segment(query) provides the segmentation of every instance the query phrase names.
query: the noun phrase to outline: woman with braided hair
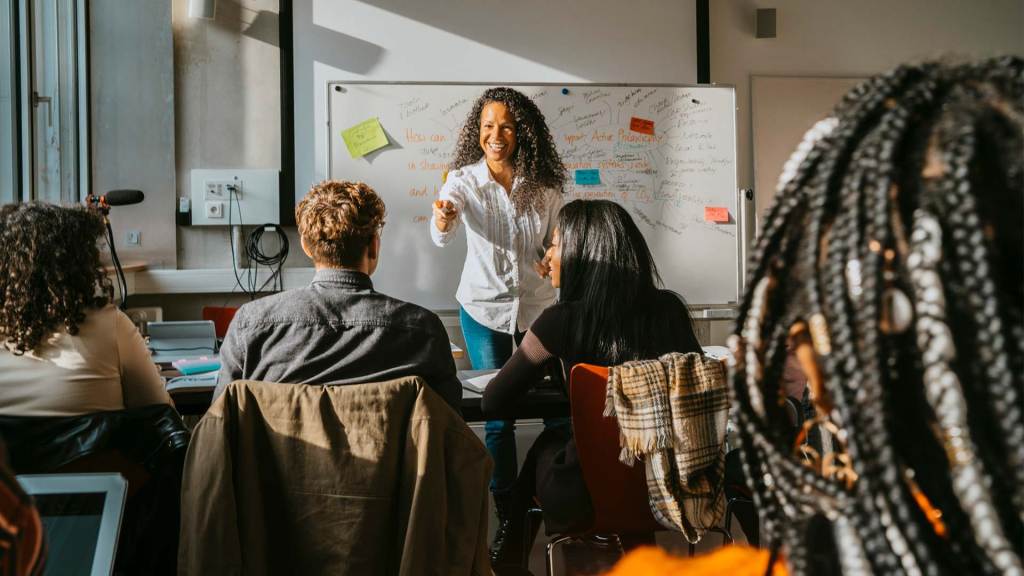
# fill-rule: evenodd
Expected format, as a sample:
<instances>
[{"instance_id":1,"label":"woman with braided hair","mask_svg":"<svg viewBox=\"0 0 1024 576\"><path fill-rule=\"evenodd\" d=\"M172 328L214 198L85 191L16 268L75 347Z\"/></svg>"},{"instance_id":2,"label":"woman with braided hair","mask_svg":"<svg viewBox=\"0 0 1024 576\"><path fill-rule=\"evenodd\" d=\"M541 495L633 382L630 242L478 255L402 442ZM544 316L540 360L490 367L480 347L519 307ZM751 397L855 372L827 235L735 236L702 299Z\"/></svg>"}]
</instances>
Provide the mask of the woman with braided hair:
<instances>
[{"instance_id":1,"label":"woman with braided hair","mask_svg":"<svg viewBox=\"0 0 1024 576\"><path fill-rule=\"evenodd\" d=\"M433 242L441 248L453 241L461 221L466 228L467 254L456 298L460 304L460 323L473 369L501 368L513 353L513 341L518 342L544 309L555 301L555 290L544 280L550 270L544 253L551 246L556 217L561 206L566 172L542 113L529 97L509 87L487 88L472 106L460 133L452 168L434 206L430 231ZM513 419L486 422L486 444L495 462L491 486L500 520L491 558L499 558L508 527L511 489L518 470ZM568 429L568 418L545 419L546 426Z\"/></svg>"},{"instance_id":2,"label":"woman with braided hair","mask_svg":"<svg viewBox=\"0 0 1024 576\"><path fill-rule=\"evenodd\" d=\"M771 543L795 574L1023 574L1024 516L1024 273L1022 263L1024 217L1024 60L1009 57L968 64L929 63L902 67L867 81L847 95L830 118L815 125L786 166L754 258L749 286L731 342L733 357L731 380L733 418L738 425L744 465ZM820 451L799 440L796 448L785 441L786 418L780 406L780 378L790 344L809 378L816 415L804 429L822 436Z\"/></svg>"}]
</instances>

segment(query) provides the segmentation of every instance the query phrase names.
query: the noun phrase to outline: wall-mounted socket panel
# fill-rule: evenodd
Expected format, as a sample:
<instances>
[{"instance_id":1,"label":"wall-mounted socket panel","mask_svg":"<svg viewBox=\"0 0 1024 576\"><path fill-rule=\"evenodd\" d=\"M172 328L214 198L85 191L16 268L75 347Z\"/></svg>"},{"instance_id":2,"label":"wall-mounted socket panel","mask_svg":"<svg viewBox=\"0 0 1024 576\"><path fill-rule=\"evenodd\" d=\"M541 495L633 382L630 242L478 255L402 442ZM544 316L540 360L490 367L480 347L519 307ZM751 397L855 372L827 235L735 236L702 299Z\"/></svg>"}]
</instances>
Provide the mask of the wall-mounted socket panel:
<instances>
[{"instance_id":1,"label":"wall-mounted socket panel","mask_svg":"<svg viewBox=\"0 0 1024 576\"><path fill-rule=\"evenodd\" d=\"M190 185L192 216L191 225L220 225L237 224L254 225L267 223L280 224L279 207L279 172L275 169L193 169L190 176Z\"/></svg>"}]
</instances>

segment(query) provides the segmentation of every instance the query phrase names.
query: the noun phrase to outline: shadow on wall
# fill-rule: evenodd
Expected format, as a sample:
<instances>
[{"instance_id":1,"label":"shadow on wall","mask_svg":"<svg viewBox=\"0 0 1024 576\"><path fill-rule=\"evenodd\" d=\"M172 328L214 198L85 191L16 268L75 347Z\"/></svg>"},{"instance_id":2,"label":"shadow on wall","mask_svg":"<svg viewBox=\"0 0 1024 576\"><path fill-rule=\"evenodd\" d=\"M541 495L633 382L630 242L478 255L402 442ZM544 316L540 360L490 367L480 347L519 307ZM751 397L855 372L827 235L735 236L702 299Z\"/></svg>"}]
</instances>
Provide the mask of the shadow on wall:
<instances>
[{"instance_id":1,"label":"shadow on wall","mask_svg":"<svg viewBox=\"0 0 1024 576\"><path fill-rule=\"evenodd\" d=\"M240 2L219 0L212 25L222 30L240 34L266 43L276 47L280 46L279 35L279 13L266 10L257 10L246 6Z\"/></svg>"},{"instance_id":2,"label":"shadow on wall","mask_svg":"<svg viewBox=\"0 0 1024 576\"><path fill-rule=\"evenodd\" d=\"M386 50L380 46L349 35L332 30L315 24L312 28L313 37L309 45L317 47L315 58L317 62L354 74L369 75L381 60Z\"/></svg>"},{"instance_id":3,"label":"shadow on wall","mask_svg":"<svg viewBox=\"0 0 1024 576\"><path fill-rule=\"evenodd\" d=\"M314 25L312 45L322 48L316 59L327 65L356 74L369 74L381 59L385 51L382 47L352 36ZM276 47L280 46L279 30L280 22L279 13L266 10L256 10L249 8L238 2L222 1L217 8L224 7L224 10L218 10L215 25L223 29L243 35Z\"/></svg>"},{"instance_id":4,"label":"shadow on wall","mask_svg":"<svg viewBox=\"0 0 1024 576\"><path fill-rule=\"evenodd\" d=\"M451 0L439 11L437 2L398 0L358 0L363 3L524 59L595 82L664 82L666 77L678 80L680 72L664 70L666 63L692 54L692 60L682 66L684 70L695 65L696 18L694 1L657 0L634 4L626 1L581 1L520 0L516 3L480 2L476 0ZM650 54L651 58L637 59L636 54Z\"/></svg>"}]
</instances>

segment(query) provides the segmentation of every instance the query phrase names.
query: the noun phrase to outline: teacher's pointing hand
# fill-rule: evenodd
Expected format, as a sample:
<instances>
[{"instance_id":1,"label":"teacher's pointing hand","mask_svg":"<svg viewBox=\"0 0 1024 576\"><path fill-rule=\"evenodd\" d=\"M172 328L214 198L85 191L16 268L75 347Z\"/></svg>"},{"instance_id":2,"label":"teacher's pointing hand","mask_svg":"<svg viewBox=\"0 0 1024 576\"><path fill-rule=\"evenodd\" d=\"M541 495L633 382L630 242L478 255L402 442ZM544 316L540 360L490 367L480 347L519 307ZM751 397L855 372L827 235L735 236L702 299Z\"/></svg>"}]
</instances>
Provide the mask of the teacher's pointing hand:
<instances>
[{"instance_id":1,"label":"teacher's pointing hand","mask_svg":"<svg viewBox=\"0 0 1024 576\"><path fill-rule=\"evenodd\" d=\"M446 200L436 200L433 204L433 214L436 228L442 232L447 232L451 227L458 216L458 210L452 201Z\"/></svg>"}]
</instances>

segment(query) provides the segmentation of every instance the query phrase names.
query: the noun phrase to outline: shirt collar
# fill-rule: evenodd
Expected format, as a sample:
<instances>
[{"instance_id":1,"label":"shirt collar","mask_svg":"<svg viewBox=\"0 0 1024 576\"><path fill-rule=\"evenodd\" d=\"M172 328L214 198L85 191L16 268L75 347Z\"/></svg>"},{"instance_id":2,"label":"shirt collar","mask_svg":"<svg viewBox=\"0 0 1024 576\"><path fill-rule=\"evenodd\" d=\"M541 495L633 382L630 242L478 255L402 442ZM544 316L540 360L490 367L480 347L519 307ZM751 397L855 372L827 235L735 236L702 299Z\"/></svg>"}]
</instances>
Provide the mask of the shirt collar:
<instances>
[{"instance_id":1,"label":"shirt collar","mask_svg":"<svg viewBox=\"0 0 1024 576\"><path fill-rule=\"evenodd\" d=\"M361 289L373 289L373 285L369 276L362 272L354 270L333 268L323 268L316 271L311 284L324 283L340 284Z\"/></svg>"}]
</instances>

